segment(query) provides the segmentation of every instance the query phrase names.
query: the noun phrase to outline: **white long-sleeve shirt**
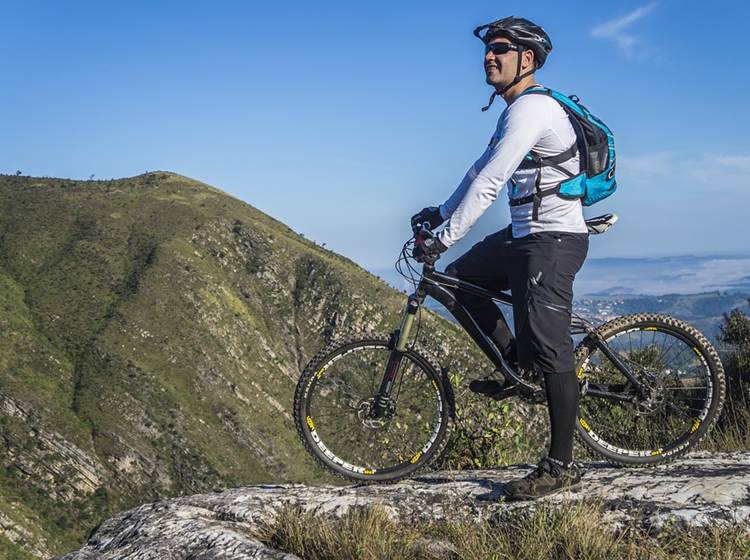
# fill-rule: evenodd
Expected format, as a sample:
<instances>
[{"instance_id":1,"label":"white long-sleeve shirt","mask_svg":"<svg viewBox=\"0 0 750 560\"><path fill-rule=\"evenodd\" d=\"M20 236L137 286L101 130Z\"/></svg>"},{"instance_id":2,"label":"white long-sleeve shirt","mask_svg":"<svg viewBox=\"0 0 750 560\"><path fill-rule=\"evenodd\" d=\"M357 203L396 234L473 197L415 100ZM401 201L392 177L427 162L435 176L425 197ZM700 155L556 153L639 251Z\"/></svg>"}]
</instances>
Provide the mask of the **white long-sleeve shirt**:
<instances>
[{"instance_id":1,"label":"white long-sleeve shirt","mask_svg":"<svg viewBox=\"0 0 750 560\"><path fill-rule=\"evenodd\" d=\"M566 113L554 99L542 94L527 94L516 99L500 116L496 130L486 150L469 170L457 188L440 208L442 217L449 220L439 235L440 240L447 248L460 240L497 197L504 185L508 184L508 197L514 199L534 194L537 169L517 169L523 158L532 150L543 157L556 155L571 147L576 141L576 136ZM517 238L543 231L587 233L580 199L565 200L557 196L547 196L542 199L537 220L532 220L532 203L510 207L513 237ZM568 178L563 172L550 167L542 167L540 188L544 190ZM577 155L560 165L574 174L579 174L580 161Z\"/></svg>"}]
</instances>

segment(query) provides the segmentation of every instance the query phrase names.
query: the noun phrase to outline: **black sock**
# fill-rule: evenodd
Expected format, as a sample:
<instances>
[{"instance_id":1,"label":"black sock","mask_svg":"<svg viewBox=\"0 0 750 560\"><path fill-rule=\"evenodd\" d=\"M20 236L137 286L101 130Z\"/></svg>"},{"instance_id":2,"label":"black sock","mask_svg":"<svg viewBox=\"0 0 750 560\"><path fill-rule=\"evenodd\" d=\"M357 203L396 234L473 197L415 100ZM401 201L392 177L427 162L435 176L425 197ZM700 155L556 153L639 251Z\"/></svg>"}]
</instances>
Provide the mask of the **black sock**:
<instances>
[{"instance_id":1,"label":"black sock","mask_svg":"<svg viewBox=\"0 0 750 560\"><path fill-rule=\"evenodd\" d=\"M574 371L569 372L544 374L551 429L551 440L549 456L563 463L567 466L572 462L573 437L578 408L579 394L579 386L577 377Z\"/></svg>"}]
</instances>

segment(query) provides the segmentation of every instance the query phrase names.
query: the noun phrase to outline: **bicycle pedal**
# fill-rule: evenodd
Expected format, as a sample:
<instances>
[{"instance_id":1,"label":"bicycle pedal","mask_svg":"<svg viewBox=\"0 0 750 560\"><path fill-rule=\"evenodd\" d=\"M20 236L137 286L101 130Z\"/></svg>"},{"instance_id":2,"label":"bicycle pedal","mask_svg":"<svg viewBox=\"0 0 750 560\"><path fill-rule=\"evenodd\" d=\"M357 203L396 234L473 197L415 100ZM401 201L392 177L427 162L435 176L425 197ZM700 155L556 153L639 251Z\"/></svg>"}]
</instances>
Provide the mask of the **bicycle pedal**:
<instances>
[{"instance_id":1,"label":"bicycle pedal","mask_svg":"<svg viewBox=\"0 0 750 560\"><path fill-rule=\"evenodd\" d=\"M547 401L547 399L545 391L541 389L538 390L529 395L529 400L534 404L545 404Z\"/></svg>"},{"instance_id":2,"label":"bicycle pedal","mask_svg":"<svg viewBox=\"0 0 750 560\"><path fill-rule=\"evenodd\" d=\"M526 401L532 404L542 404L546 403L546 390L542 387L536 386L532 389L528 389L525 387L521 387L518 393L521 398Z\"/></svg>"}]
</instances>

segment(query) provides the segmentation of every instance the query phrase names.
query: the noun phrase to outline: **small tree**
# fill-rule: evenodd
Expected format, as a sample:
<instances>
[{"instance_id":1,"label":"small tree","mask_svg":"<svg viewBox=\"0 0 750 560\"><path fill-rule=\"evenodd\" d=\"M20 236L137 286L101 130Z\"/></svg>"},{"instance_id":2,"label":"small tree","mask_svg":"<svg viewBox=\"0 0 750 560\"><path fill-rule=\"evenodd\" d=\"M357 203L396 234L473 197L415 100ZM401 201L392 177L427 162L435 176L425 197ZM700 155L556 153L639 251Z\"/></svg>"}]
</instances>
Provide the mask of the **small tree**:
<instances>
[{"instance_id":1,"label":"small tree","mask_svg":"<svg viewBox=\"0 0 750 560\"><path fill-rule=\"evenodd\" d=\"M724 322L720 329L719 339L730 347L726 365L728 376L731 382L745 386L750 382L750 318L739 309L735 309L724 315Z\"/></svg>"},{"instance_id":2,"label":"small tree","mask_svg":"<svg viewBox=\"0 0 750 560\"><path fill-rule=\"evenodd\" d=\"M750 318L739 309L735 309L724 315L724 322L720 329L719 340L726 345L727 351L724 362L727 379L727 396L724 411L719 421L717 433L713 438L719 447L729 450L750 448Z\"/></svg>"}]
</instances>

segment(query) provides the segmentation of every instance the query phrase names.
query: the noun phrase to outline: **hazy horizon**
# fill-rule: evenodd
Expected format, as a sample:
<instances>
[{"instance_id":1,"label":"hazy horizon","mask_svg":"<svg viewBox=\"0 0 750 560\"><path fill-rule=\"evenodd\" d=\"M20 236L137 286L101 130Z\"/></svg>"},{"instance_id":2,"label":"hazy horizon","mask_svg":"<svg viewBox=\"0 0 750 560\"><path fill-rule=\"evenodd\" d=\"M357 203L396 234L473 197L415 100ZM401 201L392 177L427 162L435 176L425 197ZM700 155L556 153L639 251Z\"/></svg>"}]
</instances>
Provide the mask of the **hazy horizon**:
<instances>
[{"instance_id":1,"label":"hazy horizon","mask_svg":"<svg viewBox=\"0 0 750 560\"><path fill-rule=\"evenodd\" d=\"M717 291L730 291L750 294L750 255L732 256L718 256L683 255L675 256L636 258L607 257L587 259L583 268L577 276L574 287L576 299L609 291L614 294L658 296L672 294L693 294ZM408 289L409 284L391 268L369 270L398 289ZM438 269L442 270L450 261L438 263Z\"/></svg>"}]
</instances>

